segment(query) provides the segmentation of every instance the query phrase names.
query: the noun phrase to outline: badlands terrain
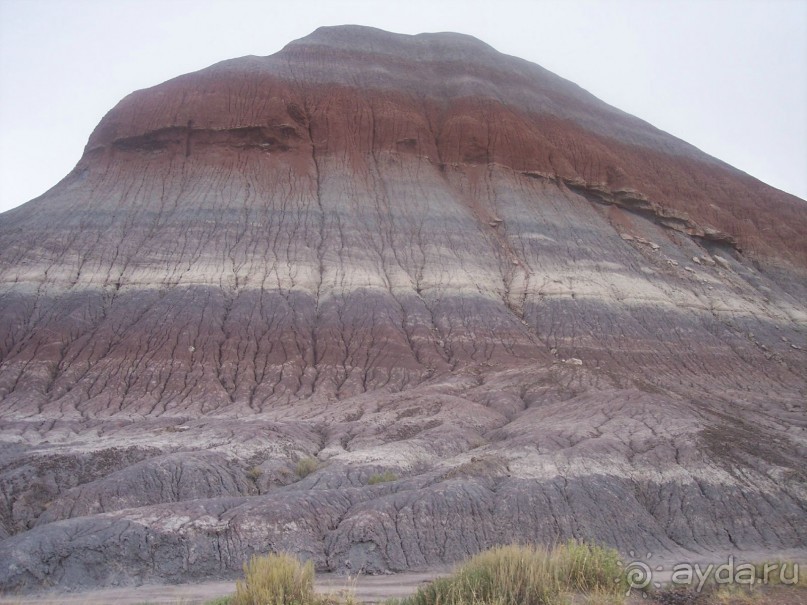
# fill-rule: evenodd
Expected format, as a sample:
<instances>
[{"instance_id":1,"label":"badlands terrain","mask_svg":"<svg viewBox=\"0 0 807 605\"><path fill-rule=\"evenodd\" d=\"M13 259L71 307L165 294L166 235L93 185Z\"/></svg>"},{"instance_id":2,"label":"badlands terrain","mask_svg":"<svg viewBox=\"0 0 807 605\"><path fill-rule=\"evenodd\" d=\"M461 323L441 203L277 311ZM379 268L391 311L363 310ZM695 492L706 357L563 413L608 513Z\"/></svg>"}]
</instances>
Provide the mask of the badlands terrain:
<instances>
[{"instance_id":1,"label":"badlands terrain","mask_svg":"<svg viewBox=\"0 0 807 605\"><path fill-rule=\"evenodd\" d=\"M533 65L460 34L397 35L362 27L323 27L272 56L232 59L127 96L97 125L76 168L46 194L0 217L0 589L17 592L232 578L251 554L285 550L313 560L321 571L380 573L439 569L491 545L516 541L548 543L574 538L665 558L731 553L807 552L807 202L778 191Z\"/></svg>"}]
</instances>

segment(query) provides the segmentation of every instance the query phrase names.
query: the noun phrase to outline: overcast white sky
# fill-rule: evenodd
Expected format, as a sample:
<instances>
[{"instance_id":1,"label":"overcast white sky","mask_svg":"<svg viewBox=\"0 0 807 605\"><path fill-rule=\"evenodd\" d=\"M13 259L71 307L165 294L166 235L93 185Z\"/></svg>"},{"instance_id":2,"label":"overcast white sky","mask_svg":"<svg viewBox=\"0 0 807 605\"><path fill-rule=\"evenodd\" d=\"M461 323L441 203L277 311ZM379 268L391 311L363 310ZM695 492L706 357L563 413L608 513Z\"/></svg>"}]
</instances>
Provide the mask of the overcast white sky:
<instances>
[{"instance_id":1,"label":"overcast white sky","mask_svg":"<svg viewBox=\"0 0 807 605\"><path fill-rule=\"evenodd\" d=\"M662 0L452 1L178 0L0 0L0 212L44 193L72 169L97 121L124 95L221 60L249 54L268 55L319 26L352 23L369 25L397 32L456 31L474 35L503 52L528 59L576 83L607 102L644 119L772 185L807 199L807 0Z\"/></svg>"}]
</instances>

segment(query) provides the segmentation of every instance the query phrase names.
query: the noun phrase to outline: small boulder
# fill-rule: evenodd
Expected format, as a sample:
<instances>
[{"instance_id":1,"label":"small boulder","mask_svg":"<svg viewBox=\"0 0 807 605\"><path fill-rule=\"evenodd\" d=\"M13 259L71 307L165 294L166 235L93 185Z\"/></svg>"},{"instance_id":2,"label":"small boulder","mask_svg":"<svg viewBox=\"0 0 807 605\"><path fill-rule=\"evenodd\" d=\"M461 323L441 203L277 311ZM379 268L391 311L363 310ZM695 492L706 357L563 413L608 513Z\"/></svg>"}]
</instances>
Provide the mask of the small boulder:
<instances>
[{"instance_id":1,"label":"small boulder","mask_svg":"<svg viewBox=\"0 0 807 605\"><path fill-rule=\"evenodd\" d=\"M716 263L725 269L729 269L730 265L729 261L724 258L720 256L715 255L713 258Z\"/></svg>"}]
</instances>

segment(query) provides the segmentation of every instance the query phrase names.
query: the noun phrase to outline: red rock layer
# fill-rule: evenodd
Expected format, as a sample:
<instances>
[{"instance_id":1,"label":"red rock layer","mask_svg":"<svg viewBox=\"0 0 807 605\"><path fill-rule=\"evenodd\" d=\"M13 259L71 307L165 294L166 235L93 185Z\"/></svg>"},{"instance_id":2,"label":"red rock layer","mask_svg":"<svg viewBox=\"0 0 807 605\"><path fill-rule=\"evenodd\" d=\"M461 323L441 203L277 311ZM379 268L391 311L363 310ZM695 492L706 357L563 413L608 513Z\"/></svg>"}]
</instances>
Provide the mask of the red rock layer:
<instances>
[{"instance_id":1,"label":"red rock layer","mask_svg":"<svg viewBox=\"0 0 807 605\"><path fill-rule=\"evenodd\" d=\"M689 223L694 232L726 234L752 256L773 262L788 261L803 270L807 265L807 213L804 201L770 187L631 116L607 106L579 88L529 63L499 54L480 42L456 35L403 37L391 44L388 36L362 28L324 28L270 57L235 59L130 95L106 116L90 139L82 166L92 166L97 156L117 150L164 150L191 155L197 145L251 146L272 152L310 154L304 141L310 138L319 153L359 158L368 153L395 152L422 155L437 165L482 166L496 164L524 173L542 175L601 192L628 192L646 202L653 212ZM356 35L367 42L362 45L351 44Z\"/></svg>"},{"instance_id":2,"label":"red rock layer","mask_svg":"<svg viewBox=\"0 0 807 605\"><path fill-rule=\"evenodd\" d=\"M807 215L804 201L774 190L529 63L501 55L475 39L451 34L404 36L347 26L320 30L271 57L238 58L128 96L101 121L76 169L50 192L0 218L0 548L0 587L17 591L52 583L64 586L204 578L235 573L252 553L288 549L311 558L324 570L379 572L445 564L496 543L527 540L545 543L574 538L687 559L683 551L803 549L807 542L805 460L807 348ZM297 463L315 457L319 466L305 478Z\"/></svg>"}]
</instances>

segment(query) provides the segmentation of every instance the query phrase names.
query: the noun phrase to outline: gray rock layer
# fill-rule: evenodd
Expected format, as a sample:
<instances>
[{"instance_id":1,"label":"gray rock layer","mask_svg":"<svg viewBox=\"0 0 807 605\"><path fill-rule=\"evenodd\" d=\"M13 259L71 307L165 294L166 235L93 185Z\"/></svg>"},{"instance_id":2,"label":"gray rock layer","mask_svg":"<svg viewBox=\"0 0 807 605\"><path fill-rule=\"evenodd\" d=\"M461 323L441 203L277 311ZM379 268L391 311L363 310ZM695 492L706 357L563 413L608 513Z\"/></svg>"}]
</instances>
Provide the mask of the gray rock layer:
<instances>
[{"instance_id":1,"label":"gray rock layer","mask_svg":"<svg viewBox=\"0 0 807 605\"><path fill-rule=\"evenodd\" d=\"M378 573L444 566L491 545L522 540L548 543L575 538L653 554L803 551L807 548L807 413L807 203L774 190L536 67L458 35L399 36L361 28L326 28L270 57L235 59L128 96L102 120L75 170L45 195L0 218L0 588L14 591L198 579L235 574L252 554L284 550L312 559L321 570Z\"/></svg>"}]
</instances>

